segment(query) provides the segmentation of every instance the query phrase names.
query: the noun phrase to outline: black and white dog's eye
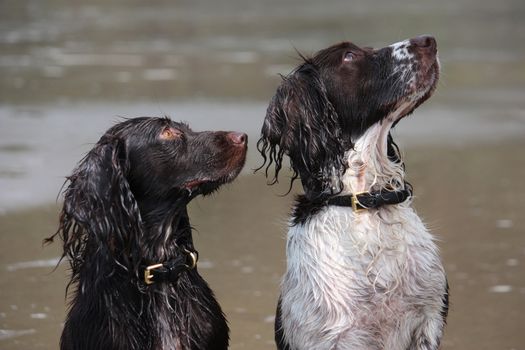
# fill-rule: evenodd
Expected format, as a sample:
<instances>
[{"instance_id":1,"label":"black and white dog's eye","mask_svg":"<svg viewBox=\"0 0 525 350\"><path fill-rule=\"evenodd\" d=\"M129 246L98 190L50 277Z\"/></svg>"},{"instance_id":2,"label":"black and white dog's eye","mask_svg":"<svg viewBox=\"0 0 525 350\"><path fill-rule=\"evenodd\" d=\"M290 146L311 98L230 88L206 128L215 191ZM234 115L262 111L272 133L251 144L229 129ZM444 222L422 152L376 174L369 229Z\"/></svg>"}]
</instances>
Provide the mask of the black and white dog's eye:
<instances>
[{"instance_id":1,"label":"black and white dog's eye","mask_svg":"<svg viewBox=\"0 0 525 350\"><path fill-rule=\"evenodd\" d=\"M350 62L354 60L355 56L352 52L349 52L345 53L343 61L346 62Z\"/></svg>"}]
</instances>

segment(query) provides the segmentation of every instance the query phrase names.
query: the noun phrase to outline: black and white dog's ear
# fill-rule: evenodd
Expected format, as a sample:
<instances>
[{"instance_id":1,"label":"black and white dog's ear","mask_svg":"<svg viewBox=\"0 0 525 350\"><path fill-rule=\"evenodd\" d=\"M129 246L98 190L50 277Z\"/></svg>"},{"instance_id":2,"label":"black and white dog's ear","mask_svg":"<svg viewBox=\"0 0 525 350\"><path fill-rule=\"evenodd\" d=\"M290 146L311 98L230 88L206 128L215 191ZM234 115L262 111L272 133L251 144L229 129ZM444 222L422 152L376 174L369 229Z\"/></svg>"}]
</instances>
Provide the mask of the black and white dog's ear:
<instances>
[{"instance_id":1,"label":"black and white dog's ear","mask_svg":"<svg viewBox=\"0 0 525 350\"><path fill-rule=\"evenodd\" d=\"M277 182L279 172L282 167L283 156L288 154L294 174L300 176L306 195L313 198L335 193L340 191L340 178L345 168L343 163L344 147L342 143L341 130L337 113L328 99L325 87L315 66L307 62L300 67L290 75L284 78L275 95L270 102L261 132L261 137L258 143L258 149L263 157L267 176L270 164L275 163L275 171L273 175L273 183Z\"/></svg>"}]
</instances>

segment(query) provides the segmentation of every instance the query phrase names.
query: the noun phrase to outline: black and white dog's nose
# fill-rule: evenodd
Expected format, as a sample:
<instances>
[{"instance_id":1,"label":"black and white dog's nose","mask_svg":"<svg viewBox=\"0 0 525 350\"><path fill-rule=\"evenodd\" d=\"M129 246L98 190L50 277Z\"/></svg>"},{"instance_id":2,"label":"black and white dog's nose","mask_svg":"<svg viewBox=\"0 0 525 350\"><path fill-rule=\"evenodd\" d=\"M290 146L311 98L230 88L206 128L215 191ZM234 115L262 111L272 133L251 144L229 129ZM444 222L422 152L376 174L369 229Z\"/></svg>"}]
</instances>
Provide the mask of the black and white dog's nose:
<instances>
[{"instance_id":1,"label":"black and white dog's nose","mask_svg":"<svg viewBox=\"0 0 525 350\"><path fill-rule=\"evenodd\" d=\"M419 48L426 49L435 50L437 46L435 38L431 36L425 35L423 35L410 39L410 43L415 46Z\"/></svg>"}]
</instances>

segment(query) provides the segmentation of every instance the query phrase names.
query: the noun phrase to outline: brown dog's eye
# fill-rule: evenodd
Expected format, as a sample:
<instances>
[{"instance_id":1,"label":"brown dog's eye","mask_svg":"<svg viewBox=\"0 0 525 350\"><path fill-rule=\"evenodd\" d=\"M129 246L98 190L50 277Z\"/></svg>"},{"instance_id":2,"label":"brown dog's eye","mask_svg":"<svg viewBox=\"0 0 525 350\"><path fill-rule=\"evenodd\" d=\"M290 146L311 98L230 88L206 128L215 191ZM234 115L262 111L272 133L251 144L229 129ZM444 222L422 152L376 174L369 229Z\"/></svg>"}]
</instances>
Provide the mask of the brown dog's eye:
<instances>
[{"instance_id":1,"label":"brown dog's eye","mask_svg":"<svg viewBox=\"0 0 525 350\"><path fill-rule=\"evenodd\" d=\"M345 62L349 62L354 61L352 60L356 57L355 56L352 52L349 52L345 53L343 61Z\"/></svg>"},{"instance_id":2,"label":"brown dog's eye","mask_svg":"<svg viewBox=\"0 0 525 350\"><path fill-rule=\"evenodd\" d=\"M182 134L183 133L179 130L171 127L167 127L161 132L160 137L161 139L166 140L173 140L180 137Z\"/></svg>"}]
</instances>

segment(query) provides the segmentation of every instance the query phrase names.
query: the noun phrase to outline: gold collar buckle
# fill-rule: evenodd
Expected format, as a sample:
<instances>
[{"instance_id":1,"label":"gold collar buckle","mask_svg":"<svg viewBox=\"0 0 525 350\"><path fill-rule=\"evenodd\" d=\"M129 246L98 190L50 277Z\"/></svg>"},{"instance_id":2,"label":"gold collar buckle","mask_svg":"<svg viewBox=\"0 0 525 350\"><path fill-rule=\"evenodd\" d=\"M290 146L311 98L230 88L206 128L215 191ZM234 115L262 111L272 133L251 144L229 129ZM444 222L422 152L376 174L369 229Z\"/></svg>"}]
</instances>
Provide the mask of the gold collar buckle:
<instances>
[{"instance_id":1,"label":"gold collar buckle","mask_svg":"<svg viewBox=\"0 0 525 350\"><path fill-rule=\"evenodd\" d=\"M365 191L361 192L353 193L351 199L352 210L357 213L364 211L365 211L369 208L367 208L360 203L358 197L360 195L367 194L371 194L367 191ZM360 207L357 206L359 205Z\"/></svg>"},{"instance_id":2,"label":"gold collar buckle","mask_svg":"<svg viewBox=\"0 0 525 350\"><path fill-rule=\"evenodd\" d=\"M161 263L157 264L155 264L153 265L147 266L144 272L144 280L147 285L150 285L154 283L153 279L152 281L153 276L151 272L153 270L163 267L163 264Z\"/></svg>"},{"instance_id":3,"label":"gold collar buckle","mask_svg":"<svg viewBox=\"0 0 525 350\"><path fill-rule=\"evenodd\" d=\"M184 252L188 254L191 259L191 264L186 264L186 267L189 269L193 269L196 267L198 260L198 253L195 251L189 251L188 249L184 248Z\"/></svg>"}]
</instances>

